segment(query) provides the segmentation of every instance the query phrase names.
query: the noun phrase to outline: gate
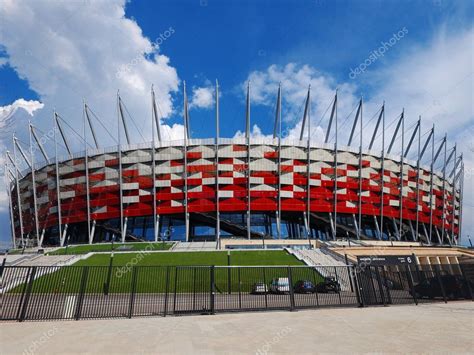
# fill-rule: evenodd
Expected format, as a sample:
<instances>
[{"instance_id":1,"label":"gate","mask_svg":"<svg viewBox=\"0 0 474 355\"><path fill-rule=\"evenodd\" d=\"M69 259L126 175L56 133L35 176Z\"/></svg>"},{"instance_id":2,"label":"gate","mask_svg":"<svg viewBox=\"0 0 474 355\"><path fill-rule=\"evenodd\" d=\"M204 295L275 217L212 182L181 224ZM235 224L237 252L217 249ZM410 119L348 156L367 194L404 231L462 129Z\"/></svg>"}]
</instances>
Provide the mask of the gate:
<instances>
[{"instance_id":1,"label":"gate","mask_svg":"<svg viewBox=\"0 0 474 355\"><path fill-rule=\"evenodd\" d=\"M214 308L213 302L214 300L214 266L176 266L175 271L174 280L171 282L173 290L172 310L173 314L188 313L196 313L205 314L212 313Z\"/></svg>"}]
</instances>

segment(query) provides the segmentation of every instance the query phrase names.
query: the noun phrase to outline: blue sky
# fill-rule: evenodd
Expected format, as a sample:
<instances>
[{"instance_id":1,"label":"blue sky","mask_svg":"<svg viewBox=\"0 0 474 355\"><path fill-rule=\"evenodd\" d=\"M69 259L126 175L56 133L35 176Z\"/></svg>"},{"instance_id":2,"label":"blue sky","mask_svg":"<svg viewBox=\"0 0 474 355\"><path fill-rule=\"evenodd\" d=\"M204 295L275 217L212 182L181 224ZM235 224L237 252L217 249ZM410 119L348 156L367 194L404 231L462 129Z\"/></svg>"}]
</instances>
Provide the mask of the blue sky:
<instances>
[{"instance_id":1,"label":"blue sky","mask_svg":"<svg viewBox=\"0 0 474 355\"><path fill-rule=\"evenodd\" d=\"M194 138L214 136L212 92L215 78L219 80L221 91L222 136L231 137L244 127L245 110L243 88L247 79L252 79L252 124L259 126L254 135L271 134L277 81L283 82L285 126L290 135L297 131L305 92L308 84L313 86L315 122L318 123L336 88L341 90L341 119L349 114L359 96L364 95L368 120L385 99L387 103L387 117L392 120L404 106L413 122L420 114L426 119L423 133L434 123L453 140L460 138L465 143L466 167L472 167L472 135L462 136L473 127L473 109L469 101L473 95L473 25L474 3L470 1L427 0L423 1L331 1L327 0L273 1L217 1L213 0L145 1L104 1L74 0L70 2L20 1L2 0L0 28L0 107L1 151L9 148L9 137L14 130L20 135L28 118L45 132L51 125L51 111L55 107L76 129L80 129L82 98L86 99L105 122L115 124L113 100L118 89L142 133L147 131L149 114L149 86L154 82L170 139L179 137L181 126L182 81L186 81L191 102L191 127ZM407 32L380 57L370 62L364 73L351 78L349 73L369 58L370 54L404 28ZM7 234L6 200L3 195L0 221L1 239ZM149 47L161 34L159 49Z\"/></svg>"}]
</instances>

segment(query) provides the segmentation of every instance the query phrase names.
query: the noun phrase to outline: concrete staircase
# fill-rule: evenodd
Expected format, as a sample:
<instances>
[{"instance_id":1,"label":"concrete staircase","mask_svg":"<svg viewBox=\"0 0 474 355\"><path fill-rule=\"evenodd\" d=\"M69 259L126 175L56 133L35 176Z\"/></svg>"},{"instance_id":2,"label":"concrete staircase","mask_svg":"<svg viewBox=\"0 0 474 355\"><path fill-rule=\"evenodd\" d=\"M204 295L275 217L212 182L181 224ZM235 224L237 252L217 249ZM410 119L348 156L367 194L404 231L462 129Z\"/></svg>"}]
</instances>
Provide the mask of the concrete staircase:
<instances>
[{"instance_id":1,"label":"concrete staircase","mask_svg":"<svg viewBox=\"0 0 474 355\"><path fill-rule=\"evenodd\" d=\"M217 245L215 241L205 241L201 242L179 242L175 244L171 251L175 252L175 251L179 252L194 251L212 251L216 250Z\"/></svg>"},{"instance_id":2,"label":"concrete staircase","mask_svg":"<svg viewBox=\"0 0 474 355\"><path fill-rule=\"evenodd\" d=\"M41 255L36 257L24 260L14 265L17 266L63 266L70 265L77 261L80 257L80 255L53 255L51 256Z\"/></svg>"},{"instance_id":3,"label":"concrete staircase","mask_svg":"<svg viewBox=\"0 0 474 355\"><path fill-rule=\"evenodd\" d=\"M288 252L309 266L313 267L324 277L333 277L337 279L340 284L343 291L347 291L351 290L349 278L350 278L349 271L345 263L333 257L322 249L287 249Z\"/></svg>"}]
</instances>

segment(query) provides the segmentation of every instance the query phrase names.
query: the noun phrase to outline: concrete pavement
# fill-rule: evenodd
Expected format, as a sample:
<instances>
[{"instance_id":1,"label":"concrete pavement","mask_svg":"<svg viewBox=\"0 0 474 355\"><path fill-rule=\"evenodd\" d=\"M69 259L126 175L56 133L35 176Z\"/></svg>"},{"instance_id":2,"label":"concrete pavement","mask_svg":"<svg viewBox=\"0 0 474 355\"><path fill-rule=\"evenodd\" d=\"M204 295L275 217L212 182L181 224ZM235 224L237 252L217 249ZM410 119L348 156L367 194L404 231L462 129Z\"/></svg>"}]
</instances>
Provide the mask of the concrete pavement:
<instances>
[{"instance_id":1,"label":"concrete pavement","mask_svg":"<svg viewBox=\"0 0 474 355\"><path fill-rule=\"evenodd\" d=\"M385 307L355 308L332 308L293 312L272 312L221 314L210 316L159 317L124 319L44 322L0 322L0 354L156 354L269 354L274 353L291 354L338 353L468 353L474 351L474 302L457 302Z\"/></svg>"}]
</instances>

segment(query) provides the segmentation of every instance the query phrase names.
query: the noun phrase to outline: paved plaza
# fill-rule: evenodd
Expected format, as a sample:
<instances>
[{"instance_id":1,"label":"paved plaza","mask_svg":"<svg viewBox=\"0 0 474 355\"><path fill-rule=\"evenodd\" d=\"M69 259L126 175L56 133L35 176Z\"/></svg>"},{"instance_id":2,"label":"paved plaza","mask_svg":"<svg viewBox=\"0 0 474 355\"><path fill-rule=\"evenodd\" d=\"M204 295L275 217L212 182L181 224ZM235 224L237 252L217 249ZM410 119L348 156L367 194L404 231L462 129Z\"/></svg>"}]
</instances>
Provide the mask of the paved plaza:
<instances>
[{"instance_id":1,"label":"paved plaza","mask_svg":"<svg viewBox=\"0 0 474 355\"><path fill-rule=\"evenodd\" d=\"M452 302L448 304L440 303L384 307L356 308L332 308L292 312L288 311L220 314L212 316L150 317L141 318L43 322L4 322L0 324L0 354L7 354L149 354L153 353L168 354L254 354L375 353L467 353L474 351L474 302Z\"/></svg>"}]
</instances>

